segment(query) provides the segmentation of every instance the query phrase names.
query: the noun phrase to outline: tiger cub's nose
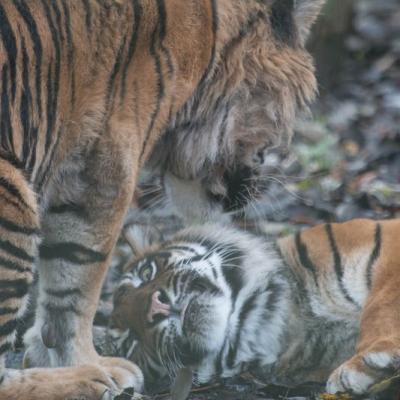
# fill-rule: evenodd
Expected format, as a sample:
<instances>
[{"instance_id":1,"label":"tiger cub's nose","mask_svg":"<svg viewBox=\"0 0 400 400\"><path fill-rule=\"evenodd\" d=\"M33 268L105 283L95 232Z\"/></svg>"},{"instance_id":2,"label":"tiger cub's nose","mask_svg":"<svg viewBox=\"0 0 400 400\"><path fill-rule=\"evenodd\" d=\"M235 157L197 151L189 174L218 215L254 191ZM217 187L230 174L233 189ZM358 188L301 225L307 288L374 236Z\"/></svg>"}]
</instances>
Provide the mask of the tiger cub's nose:
<instances>
[{"instance_id":1,"label":"tiger cub's nose","mask_svg":"<svg viewBox=\"0 0 400 400\"><path fill-rule=\"evenodd\" d=\"M159 291L155 291L151 297L150 309L147 315L147 319L149 323L153 323L154 321L154 317L158 315L170 316L171 308L169 304L168 305L168 300L167 296Z\"/></svg>"}]
</instances>

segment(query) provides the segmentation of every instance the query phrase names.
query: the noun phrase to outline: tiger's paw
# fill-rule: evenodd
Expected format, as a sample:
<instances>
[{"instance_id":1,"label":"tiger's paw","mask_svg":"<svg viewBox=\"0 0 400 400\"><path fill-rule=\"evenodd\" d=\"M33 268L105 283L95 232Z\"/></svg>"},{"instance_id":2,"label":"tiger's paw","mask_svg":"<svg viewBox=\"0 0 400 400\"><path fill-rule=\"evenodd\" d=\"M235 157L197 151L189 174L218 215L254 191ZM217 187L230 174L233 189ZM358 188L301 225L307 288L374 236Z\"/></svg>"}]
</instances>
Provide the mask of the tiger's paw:
<instances>
[{"instance_id":1,"label":"tiger's paw","mask_svg":"<svg viewBox=\"0 0 400 400\"><path fill-rule=\"evenodd\" d=\"M358 395L367 393L377 384L386 378L392 377L400 367L400 350L390 351L370 351L363 354L358 354L337 368L328 379L327 388L328 393L348 392L353 393Z\"/></svg>"},{"instance_id":2,"label":"tiger's paw","mask_svg":"<svg viewBox=\"0 0 400 400\"><path fill-rule=\"evenodd\" d=\"M113 358L99 357L98 361L95 365L101 370L110 378L116 387L123 391L126 389L135 388L135 390L140 392L143 388L144 379L141 370L134 364L122 358ZM25 353L23 364L24 369L32 367L32 362L29 353Z\"/></svg>"},{"instance_id":3,"label":"tiger's paw","mask_svg":"<svg viewBox=\"0 0 400 400\"><path fill-rule=\"evenodd\" d=\"M29 399L34 400L99 400L130 399L137 398L135 392L142 389L143 378L138 368L129 363L112 360L107 360L98 365L88 365L77 367L46 369L34 369L19 371L7 371L3 381L0 386L0 398L11 400Z\"/></svg>"}]
</instances>

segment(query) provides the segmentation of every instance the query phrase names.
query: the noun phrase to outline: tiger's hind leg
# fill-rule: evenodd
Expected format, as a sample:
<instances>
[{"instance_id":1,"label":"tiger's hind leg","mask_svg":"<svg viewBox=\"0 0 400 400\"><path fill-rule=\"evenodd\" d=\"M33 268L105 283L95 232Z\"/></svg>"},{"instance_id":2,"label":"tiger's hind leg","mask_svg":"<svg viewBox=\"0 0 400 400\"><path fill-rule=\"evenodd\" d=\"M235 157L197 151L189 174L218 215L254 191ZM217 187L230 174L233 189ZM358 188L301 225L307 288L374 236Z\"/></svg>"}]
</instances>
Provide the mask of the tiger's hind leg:
<instances>
[{"instance_id":1,"label":"tiger's hind leg","mask_svg":"<svg viewBox=\"0 0 400 400\"><path fill-rule=\"evenodd\" d=\"M29 287L33 280L33 268L38 249L40 229L36 198L27 181L22 171L12 163L0 157L0 379L5 370L5 354L12 346L15 338L18 321L24 312L27 301L27 295Z\"/></svg>"},{"instance_id":2,"label":"tiger's hind leg","mask_svg":"<svg viewBox=\"0 0 400 400\"><path fill-rule=\"evenodd\" d=\"M328 381L327 389L330 393L343 392L352 392L358 394L366 393L371 386L393 376L399 372L400 366L400 315L399 276L400 258L393 257L386 265L379 265L376 271L372 289L368 298L361 317L360 336L356 354L349 360L337 368L331 375ZM391 249L383 249L386 254L390 254Z\"/></svg>"}]
</instances>

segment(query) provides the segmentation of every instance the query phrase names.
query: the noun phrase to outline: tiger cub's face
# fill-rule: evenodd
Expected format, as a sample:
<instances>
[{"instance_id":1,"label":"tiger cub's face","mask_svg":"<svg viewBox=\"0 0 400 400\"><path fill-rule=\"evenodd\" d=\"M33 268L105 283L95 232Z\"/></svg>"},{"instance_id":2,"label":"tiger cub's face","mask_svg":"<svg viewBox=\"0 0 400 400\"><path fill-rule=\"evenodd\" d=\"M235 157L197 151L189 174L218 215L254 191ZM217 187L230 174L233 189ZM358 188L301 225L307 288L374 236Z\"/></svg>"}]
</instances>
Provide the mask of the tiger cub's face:
<instances>
[{"instance_id":1,"label":"tiger cub's face","mask_svg":"<svg viewBox=\"0 0 400 400\"><path fill-rule=\"evenodd\" d=\"M217 272L224 264L232 264L238 256L238 251L232 249L232 252L218 252L213 243L183 242L175 241L162 249L151 252L141 259L135 262L125 274L114 296L113 326L123 330L130 329L139 341L141 347L146 349L151 357L161 360L176 359L179 365L191 365L199 363L208 353L218 351L223 342L229 315L232 311L231 294L230 289L219 284Z\"/></svg>"},{"instance_id":2,"label":"tiger cub's face","mask_svg":"<svg viewBox=\"0 0 400 400\"><path fill-rule=\"evenodd\" d=\"M231 376L237 373L245 359L251 357L247 347L251 341L257 342L259 333L266 341L266 346L261 350L263 359L275 361L278 347L270 348L266 327L261 328L258 306L267 317L267 324L276 324L278 331L271 329L271 338L276 336L282 325L280 321L285 312L285 284L280 277L280 263L276 255L265 241L244 232L220 225L195 228L180 232L174 239L151 251L128 267L114 295L114 307L111 325L119 331L126 331L128 347L132 347L132 338L136 339L133 351L128 356L142 368L148 384L152 384L161 377L174 376L181 367L188 367L194 369L196 382L207 382L218 376ZM123 356L127 356L128 349L122 349Z\"/></svg>"}]
</instances>

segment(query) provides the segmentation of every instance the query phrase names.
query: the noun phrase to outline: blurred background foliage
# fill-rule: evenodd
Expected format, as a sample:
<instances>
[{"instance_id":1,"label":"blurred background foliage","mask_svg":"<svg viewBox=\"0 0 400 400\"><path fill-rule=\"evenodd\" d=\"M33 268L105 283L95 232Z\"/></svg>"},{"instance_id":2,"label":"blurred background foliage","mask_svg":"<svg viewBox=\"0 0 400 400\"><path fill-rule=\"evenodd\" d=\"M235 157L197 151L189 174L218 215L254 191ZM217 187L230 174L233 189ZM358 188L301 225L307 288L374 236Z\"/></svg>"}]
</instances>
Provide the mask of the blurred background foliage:
<instances>
[{"instance_id":1,"label":"blurred background foliage","mask_svg":"<svg viewBox=\"0 0 400 400\"><path fill-rule=\"evenodd\" d=\"M324 221L341 221L357 217L386 218L400 217L400 0L328 0L323 12L316 25L308 45L311 53L315 56L320 95L312 111L312 117L298 123L290 157L282 163L283 174L278 177L279 182L271 182L269 193L248 213L247 220L263 218L269 221L264 228L273 232L280 231L274 224L281 224L284 232L297 226L311 225Z\"/></svg>"}]
</instances>

